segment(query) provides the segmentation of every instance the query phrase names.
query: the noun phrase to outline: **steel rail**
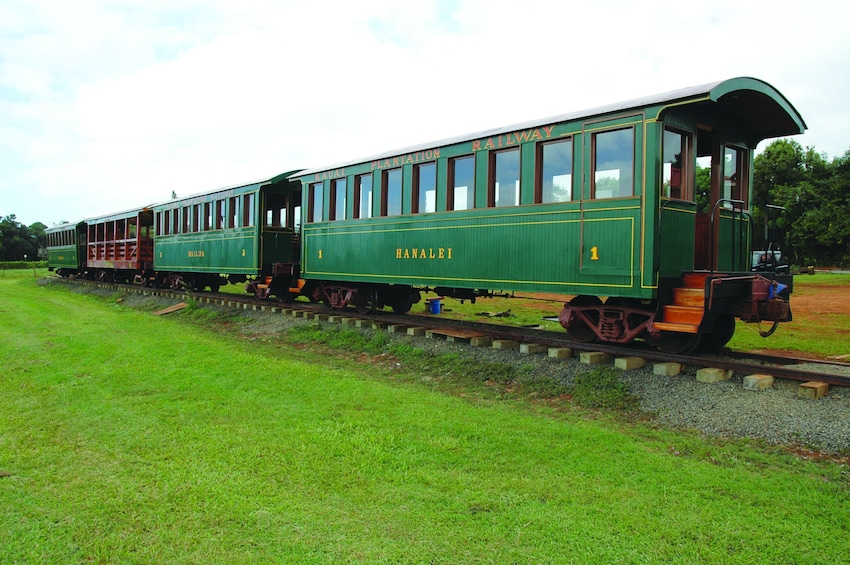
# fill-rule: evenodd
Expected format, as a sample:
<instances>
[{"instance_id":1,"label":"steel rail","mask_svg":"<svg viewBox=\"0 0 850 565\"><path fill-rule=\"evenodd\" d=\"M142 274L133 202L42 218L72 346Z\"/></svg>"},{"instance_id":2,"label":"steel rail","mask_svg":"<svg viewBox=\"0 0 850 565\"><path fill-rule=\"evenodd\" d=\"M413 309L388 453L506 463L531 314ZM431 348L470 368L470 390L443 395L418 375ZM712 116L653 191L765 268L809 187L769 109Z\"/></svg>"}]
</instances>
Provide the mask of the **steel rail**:
<instances>
[{"instance_id":1,"label":"steel rail","mask_svg":"<svg viewBox=\"0 0 850 565\"><path fill-rule=\"evenodd\" d=\"M252 296L241 296L228 293L198 292L170 289L158 289L136 285L74 279L70 279L88 286L127 290L158 296L179 296L213 300L224 305L228 302L246 306L282 309L297 309L329 315L337 314L341 316L435 330L452 328L478 332L492 339L503 339L545 345L551 347L567 347L573 350L602 352L617 357L639 356L645 359L657 362L674 362L689 366L709 367L751 374L769 374L775 378L802 381L816 381L850 388L850 377L837 374L835 368L850 369L850 363L844 363L784 356L775 356L734 351L724 355L676 355L664 353L640 342L626 346L601 343L581 343L570 340L565 334L541 329L433 317L425 314L398 314L381 311L366 314L360 313L353 309L332 310L320 304L297 302L288 303L258 299ZM823 371L796 366L803 364L823 366Z\"/></svg>"}]
</instances>

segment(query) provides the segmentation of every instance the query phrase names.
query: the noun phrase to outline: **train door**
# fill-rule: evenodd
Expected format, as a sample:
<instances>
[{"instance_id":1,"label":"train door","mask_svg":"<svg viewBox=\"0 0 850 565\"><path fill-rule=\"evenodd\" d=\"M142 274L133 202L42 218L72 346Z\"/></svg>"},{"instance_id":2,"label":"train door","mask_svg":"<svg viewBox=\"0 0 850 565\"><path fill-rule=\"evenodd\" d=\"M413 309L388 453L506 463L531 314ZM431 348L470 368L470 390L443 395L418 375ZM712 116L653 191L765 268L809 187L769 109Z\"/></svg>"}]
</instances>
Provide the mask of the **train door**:
<instances>
[{"instance_id":1,"label":"train door","mask_svg":"<svg viewBox=\"0 0 850 565\"><path fill-rule=\"evenodd\" d=\"M262 249L263 265L269 265L276 263L295 264L299 263L300 247L299 243L301 195L299 183L288 183L284 182L264 186L262 193Z\"/></svg>"},{"instance_id":2,"label":"train door","mask_svg":"<svg viewBox=\"0 0 850 565\"><path fill-rule=\"evenodd\" d=\"M85 222L82 222L77 225L75 242L77 255L78 268L81 273L84 271L87 266L87 226Z\"/></svg>"},{"instance_id":3,"label":"train door","mask_svg":"<svg viewBox=\"0 0 850 565\"><path fill-rule=\"evenodd\" d=\"M660 235L651 251L655 256L661 278L678 278L683 271L690 271L694 269L696 199L694 186L695 154L694 134L685 128L665 125L662 139L660 199L661 205L658 228Z\"/></svg>"},{"instance_id":4,"label":"train door","mask_svg":"<svg viewBox=\"0 0 850 565\"><path fill-rule=\"evenodd\" d=\"M697 138L697 185L698 199L694 255L694 267L698 270L723 271L739 271L748 269L748 253L751 237L751 217L749 212L751 151L745 146L727 142L718 131L700 127Z\"/></svg>"}]
</instances>

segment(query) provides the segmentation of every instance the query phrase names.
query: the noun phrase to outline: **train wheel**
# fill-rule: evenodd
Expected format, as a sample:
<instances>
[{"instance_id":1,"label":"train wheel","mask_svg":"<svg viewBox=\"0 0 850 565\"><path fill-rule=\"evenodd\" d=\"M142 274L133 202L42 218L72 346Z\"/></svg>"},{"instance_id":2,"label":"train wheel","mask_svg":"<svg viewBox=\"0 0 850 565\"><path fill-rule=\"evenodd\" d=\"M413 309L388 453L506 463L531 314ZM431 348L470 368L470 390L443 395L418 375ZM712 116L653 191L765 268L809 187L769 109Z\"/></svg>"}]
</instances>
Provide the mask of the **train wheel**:
<instances>
[{"instance_id":1,"label":"train wheel","mask_svg":"<svg viewBox=\"0 0 850 565\"><path fill-rule=\"evenodd\" d=\"M393 312L399 314L404 314L410 311L413 303L409 295L408 294L394 296L391 306Z\"/></svg>"},{"instance_id":2,"label":"train wheel","mask_svg":"<svg viewBox=\"0 0 850 565\"><path fill-rule=\"evenodd\" d=\"M666 331L662 331L660 336L656 341L658 348L665 353L676 355L685 355L691 353L699 346L701 335L687 333Z\"/></svg>"},{"instance_id":3,"label":"train wheel","mask_svg":"<svg viewBox=\"0 0 850 565\"><path fill-rule=\"evenodd\" d=\"M373 290L361 290L356 291L353 301L355 308L360 314L367 314L372 312L376 309L375 305L377 304L377 293Z\"/></svg>"},{"instance_id":4,"label":"train wheel","mask_svg":"<svg viewBox=\"0 0 850 565\"><path fill-rule=\"evenodd\" d=\"M575 315L571 318L567 332L573 340L582 343L591 343L597 340L597 335L584 321L579 319ZM577 296L570 301L569 305L572 307L582 307L601 306L602 302L597 296ZM599 311L587 311L584 315L596 324L599 320Z\"/></svg>"},{"instance_id":5,"label":"train wheel","mask_svg":"<svg viewBox=\"0 0 850 565\"><path fill-rule=\"evenodd\" d=\"M702 335L698 350L709 353L715 353L725 346L729 342L733 336L736 328L736 322L734 317L730 315L726 315L719 318L715 323L711 333Z\"/></svg>"}]
</instances>

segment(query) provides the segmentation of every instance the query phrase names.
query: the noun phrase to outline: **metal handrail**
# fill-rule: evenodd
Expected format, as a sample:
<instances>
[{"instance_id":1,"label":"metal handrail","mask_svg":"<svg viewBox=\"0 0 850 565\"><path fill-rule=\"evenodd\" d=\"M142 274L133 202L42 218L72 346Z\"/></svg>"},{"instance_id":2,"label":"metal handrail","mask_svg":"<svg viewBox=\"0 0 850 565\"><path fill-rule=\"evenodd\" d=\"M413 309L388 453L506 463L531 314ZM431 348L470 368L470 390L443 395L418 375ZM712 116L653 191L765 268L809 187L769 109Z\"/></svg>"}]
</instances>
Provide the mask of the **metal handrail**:
<instances>
[{"instance_id":1,"label":"metal handrail","mask_svg":"<svg viewBox=\"0 0 850 565\"><path fill-rule=\"evenodd\" d=\"M733 215L737 211L740 215L742 221L744 217L744 212L743 207L744 201L730 198L723 198L716 201L712 209L710 217L710 253L709 257L710 267L710 272L715 273L715 268L719 262L719 258L715 259L715 237L714 222L715 216L720 205L725 202L732 204ZM733 249L732 264L736 265L736 260L735 231L733 230L732 234L733 242L732 240ZM719 243L720 236L719 231L715 236Z\"/></svg>"}]
</instances>

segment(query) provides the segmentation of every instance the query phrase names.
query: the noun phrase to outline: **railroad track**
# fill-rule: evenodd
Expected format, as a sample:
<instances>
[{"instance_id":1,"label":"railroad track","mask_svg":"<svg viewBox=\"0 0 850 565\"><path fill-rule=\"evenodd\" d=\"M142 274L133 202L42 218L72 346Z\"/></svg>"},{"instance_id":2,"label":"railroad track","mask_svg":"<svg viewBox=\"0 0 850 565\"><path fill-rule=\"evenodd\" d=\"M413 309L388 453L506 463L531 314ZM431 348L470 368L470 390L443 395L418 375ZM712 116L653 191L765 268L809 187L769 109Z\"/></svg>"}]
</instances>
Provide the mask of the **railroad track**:
<instances>
[{"instance_id":1,"label":"railroad track","mask_svg":"<svg viewBox=\"0 0 850 565\"><path fill-rule=\"evenodd\" d=\"M565 333L522 327L516 327L480 322L473 322L413 313L402 315L386 312L363 314L353 309L333 311L322 305L303 302L284 303L225 293L202 292L198 293L167 289L156 289L131 285L70 279L75 283L91 286L183 300L188 298L219 305L247 309L277 311L284 309L296 309L315 314L342 316L399 326L418 327L438 333L442 330L452 330L478 334L494 339L509 340L552 347L569 348L575 351L598 351L617 357L637 356L653 362L674 362L693 367L709 367L749 374L769 374L776 378L800 381L816 381L850 388L850 363L734 351L718 355L670 355L636 342L627 346L597 343L588 344L571 341Z\"/></svg>"}]
</instances>

